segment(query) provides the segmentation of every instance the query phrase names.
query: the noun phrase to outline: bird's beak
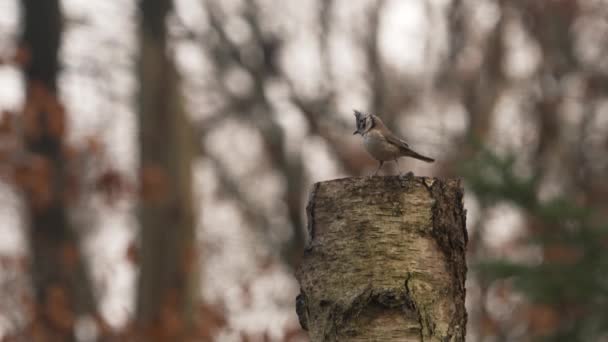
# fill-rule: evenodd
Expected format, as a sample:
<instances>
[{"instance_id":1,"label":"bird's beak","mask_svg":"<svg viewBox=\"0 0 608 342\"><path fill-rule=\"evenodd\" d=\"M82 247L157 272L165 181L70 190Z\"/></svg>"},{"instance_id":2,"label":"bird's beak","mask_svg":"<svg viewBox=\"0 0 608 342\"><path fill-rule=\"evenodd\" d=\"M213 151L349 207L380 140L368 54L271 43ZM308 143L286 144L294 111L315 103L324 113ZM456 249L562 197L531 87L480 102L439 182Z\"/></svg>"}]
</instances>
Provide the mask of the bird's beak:
<instances>
[{"instance_id":1,"label":"bird's beak","mask_svg":"<svg viewBox=\"0 0 608 342\"><path fill-rule=\"evenodd\" d=\"M354 133L353 131L353 135L359 134L359 131L355 131Z\"/></svg>"}]
</instances>

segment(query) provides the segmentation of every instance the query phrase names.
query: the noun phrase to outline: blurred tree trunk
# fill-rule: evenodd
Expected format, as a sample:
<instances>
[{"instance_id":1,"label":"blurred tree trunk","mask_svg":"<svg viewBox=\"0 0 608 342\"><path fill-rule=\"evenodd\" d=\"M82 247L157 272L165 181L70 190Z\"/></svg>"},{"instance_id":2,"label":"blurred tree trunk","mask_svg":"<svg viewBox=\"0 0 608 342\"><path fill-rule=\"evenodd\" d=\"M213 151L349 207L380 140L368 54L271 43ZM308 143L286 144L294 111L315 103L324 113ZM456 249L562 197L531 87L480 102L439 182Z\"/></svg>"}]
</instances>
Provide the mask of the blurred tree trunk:
<instances>
[{"instance_id":1,"label":"blurred tree trunk","mask_svg":"<svg viewBox=\"0 0 608 342\"><path fill-rule=\"evenodd\" d=\"M36 340L55 341L74 340L73 331L75 320L85 314L96 315L95 301L91 285L80 249L77 233L70 223L67 214L68 200L74 198L73 180L67 167L67 157L64 146L65 126L65 110L57 96L56 80L59 69L58 53L63 28L59 0L23 0L22 7L23 33L21 39L19 57L23 63L25 77L26 95L23 117L23 131L28 154L16 175L17 181L24 191L27 205L31 258L31 270L36 306L33 333Z\"/></svg>"},{"instance_id":2,"label":"blurred tree trunk","mask_svg":"<svg viewBox=\"0 0 608 342\"><path fill-rule=\"evenodd\" d=\"M302 327L308 331L311 341L464 341L467 316L464 305L466 268L465 253L467 237L460 181L423 178L403 180L396 177L375 177L373 178L350 178L318 183L313 188L308 207L310 243L306 250L302 265L298 272L301 292L297 299L296 308Z\"/></svg>"},{"instance_id":3,"label":"blurred tree trunk","mask_svg":"<svg viewBox=\"0 0 608 342\"><path fill-rule=\"evenodd\" d=\"M140 2L141 18L139 70L140 89L139 98L139 137L141 168L141 202L140 206L141 238L140 272L136 308L136 321L148 340L182 340L192 320L197 265L195 248L194 213L192 198L192 163L194 147L187 116L180 96L178 76L171 58L167 53L166 19L172 3L168 0L144 0Z\"/></svg>"}]
</instances>

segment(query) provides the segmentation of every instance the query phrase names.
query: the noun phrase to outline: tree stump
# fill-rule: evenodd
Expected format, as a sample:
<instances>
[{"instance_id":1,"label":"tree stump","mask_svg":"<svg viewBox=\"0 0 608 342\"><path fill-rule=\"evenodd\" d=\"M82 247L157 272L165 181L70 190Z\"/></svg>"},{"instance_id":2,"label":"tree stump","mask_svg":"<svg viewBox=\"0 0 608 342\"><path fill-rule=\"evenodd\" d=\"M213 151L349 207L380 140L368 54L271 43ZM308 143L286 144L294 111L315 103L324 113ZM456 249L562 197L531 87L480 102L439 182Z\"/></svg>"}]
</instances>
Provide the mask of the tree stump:
<instances>
[{"instance_id":1,"label":"tree stump","mask_svg":"<svg viewBox=\"0 0 608 342\"><path fill-rule=\"evenodd\" d=\"M313 187L307 209L309 241L297 275L301 290L296 300L296 310L303 329L307 330L311 341L464 341L467 316L465 308L465 284L466 270L465 253L467 241L466 214L462 203L463 191L458 179L443 180L421 177L400 178L401 177L348 178L316 183Z\"/></svg>"}]
</instances>

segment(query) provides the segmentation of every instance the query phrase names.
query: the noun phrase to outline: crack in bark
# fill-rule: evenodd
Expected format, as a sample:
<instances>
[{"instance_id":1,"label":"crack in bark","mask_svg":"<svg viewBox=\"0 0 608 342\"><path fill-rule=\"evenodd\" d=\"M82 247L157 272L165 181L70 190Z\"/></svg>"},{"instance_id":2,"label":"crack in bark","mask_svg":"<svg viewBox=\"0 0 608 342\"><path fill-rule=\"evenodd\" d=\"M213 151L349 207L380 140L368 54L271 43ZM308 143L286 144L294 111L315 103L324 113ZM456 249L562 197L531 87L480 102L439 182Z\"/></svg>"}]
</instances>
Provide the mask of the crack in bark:
<instances>
[{"instance_id":1,"label":"crack in bark","mask_svg":"<svg viewBox=\"0 0 608 342\"><path fill-rule=\"evenodd\" d=\"M306 244L306 250L312 249L312 241L314 240L315 234L314 226L315 222L314 218L315 202L317 192L320 186L320 183L315 183L312 188L309 199L306 209L308 223L307 221L307 228L309 236L309 239Z\"/></svg>"},{"instance_id":2,"label":"crack in bark","mask_svg":"<svg viewBox=\"0 0 608 342\"><path fill-rule=\"evenodd\" d=\"M303 330L308 330L308 320L309 314L306 295L301 288L299 293L296 298L296 311L300 325Z\"/></svg>"},{"instance_id":3,"label":"crack in bark","mask_svg":"<svg viewBox=\"0 0 608 342\"><path fill-rule=\"evenodd\" d=\"M424 333L423 335L424 327L422 317L422 316L416 304L416 303L412 297L412 291L410 290L409 283L412 278L412 273L408 271L405 281L404 286L406 294L406 297L409 301L410 309L414 311L416 314L419 326L419 331L420 341L424 342Z\"/></svg>"}]
</instances>

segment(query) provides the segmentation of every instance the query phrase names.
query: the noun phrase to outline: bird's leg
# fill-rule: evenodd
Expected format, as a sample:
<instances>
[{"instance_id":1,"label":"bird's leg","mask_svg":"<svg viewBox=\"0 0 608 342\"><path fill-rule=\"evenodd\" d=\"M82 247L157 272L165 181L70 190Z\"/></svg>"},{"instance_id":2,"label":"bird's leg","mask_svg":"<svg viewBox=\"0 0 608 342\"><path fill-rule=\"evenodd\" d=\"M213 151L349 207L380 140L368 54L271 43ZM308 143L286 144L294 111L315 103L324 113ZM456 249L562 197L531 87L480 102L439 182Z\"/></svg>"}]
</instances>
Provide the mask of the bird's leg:
<instances>
[{"instance_id":1,"label":"bird's leg","mask_svg":"<svg viewBox=\"0 0 608 342\"><path fill-rule=\"evenodd\" d=\"M383 161L379 161L379 165L378 167L372 175L373 176L377 175L377 174L381 168L384 162Z\"/></svg>"},{"instance_id":2,"label":"bird's leg","mask_svg":"<svg viewBox=\"0 0 608 342\"><path fill-rule=\"evenodd\" d=\"M400 178L402 176L402 172L401 172L399 163L397 158L394 159L394 160L397 166L397 170L398 170Z\"/></svg>"}]
</instances>

